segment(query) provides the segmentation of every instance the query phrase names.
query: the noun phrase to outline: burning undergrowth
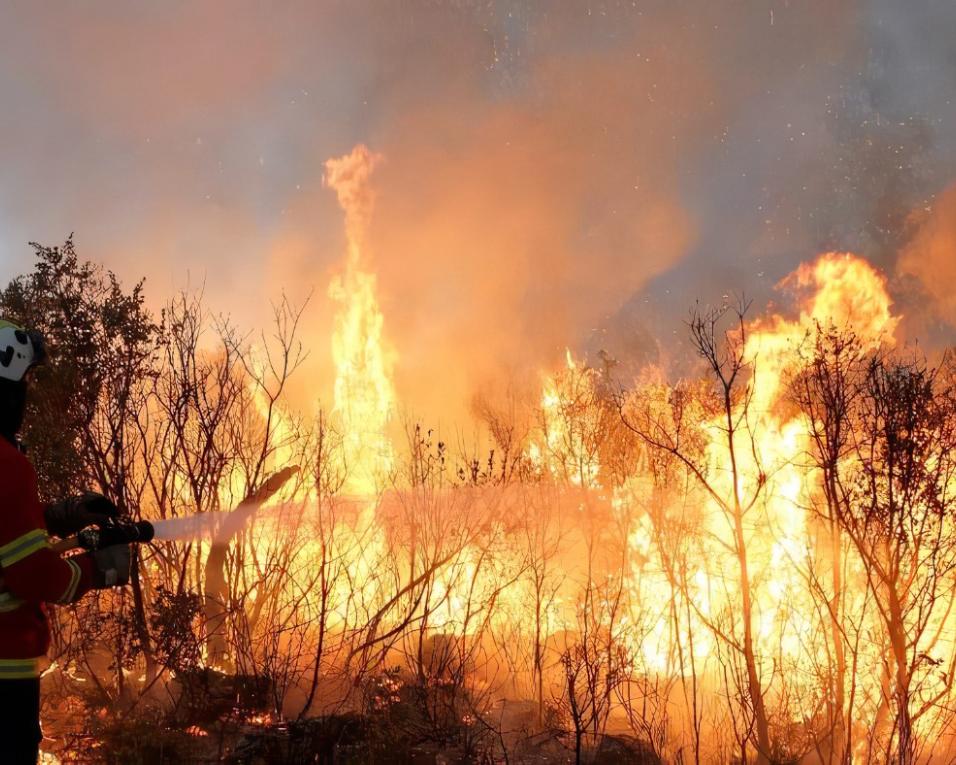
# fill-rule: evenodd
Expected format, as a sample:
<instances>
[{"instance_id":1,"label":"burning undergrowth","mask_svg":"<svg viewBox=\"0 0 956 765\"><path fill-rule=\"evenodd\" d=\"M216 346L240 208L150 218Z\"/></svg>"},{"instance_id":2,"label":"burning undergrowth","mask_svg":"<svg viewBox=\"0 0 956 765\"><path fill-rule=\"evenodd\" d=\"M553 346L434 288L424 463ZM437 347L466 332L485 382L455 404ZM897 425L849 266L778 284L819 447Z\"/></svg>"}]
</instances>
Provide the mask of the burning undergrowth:
<instances>
[{"instance_id":1,"label":"burning undergrowth","mask_svg":"<svg viewBox=\"0 0 956 765\"><path fill-rule=\"evenodd\" d=\"M139 550L133 586L58 612L55 661L45 678L54 748L114 761L210 760L298 762L313 755L371 760L702 762L914 762L951 757L956 669L954 500L956 389L948 356L929 361L897 337L901 321L882 274L858 256L830 252L806 263L780 285L785 308L761 313L740 300L692 311L687 330L699 365L678 381L661 368L645 368L636 379L622 379L611 357L594 366L568 352L565 366L542 374L540 393L527 402L481 400L476 408L488 437L488 448L452 445L422 425L397 426L394 363L363 233L374 208L369 177L379 158L362 148L326 166L349 223L347 263L329 292L339 313L332 345L337 374L333 409L310 418L294 412L285 393L306 352L300 337L300 307L278 303L273 329L252 341L226 322L205 315L199 299L182 295L156 320L133 294L76 259L71 247L38 250L38 268L3 295L7 310L46 330L60 358L55 373L39 377L30 444L51 493L95 480L127 513L155 521L158 541Z\"/></svg>"}]
</instances>

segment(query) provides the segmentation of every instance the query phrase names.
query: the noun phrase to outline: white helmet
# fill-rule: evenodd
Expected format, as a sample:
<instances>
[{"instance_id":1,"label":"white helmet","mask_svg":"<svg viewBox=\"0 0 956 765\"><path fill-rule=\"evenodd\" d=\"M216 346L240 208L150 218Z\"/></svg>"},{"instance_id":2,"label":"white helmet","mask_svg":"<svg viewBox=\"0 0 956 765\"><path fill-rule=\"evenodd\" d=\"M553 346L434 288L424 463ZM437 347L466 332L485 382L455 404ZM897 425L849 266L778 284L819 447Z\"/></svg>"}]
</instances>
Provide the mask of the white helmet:
<instances>
[{"instance_id":1,"label":"white helmet","mask_svg":"<svg viewBox=\"0 0 956 765\"><path fill-rule=\"evenodd\" d=\"M5 379L17 382L23 379L27 372L33 367L45 363L46 357L45 344L41 334L35 331L29 331L8 321L0 320L0 379Z\"/></svg>"}]
</instances>

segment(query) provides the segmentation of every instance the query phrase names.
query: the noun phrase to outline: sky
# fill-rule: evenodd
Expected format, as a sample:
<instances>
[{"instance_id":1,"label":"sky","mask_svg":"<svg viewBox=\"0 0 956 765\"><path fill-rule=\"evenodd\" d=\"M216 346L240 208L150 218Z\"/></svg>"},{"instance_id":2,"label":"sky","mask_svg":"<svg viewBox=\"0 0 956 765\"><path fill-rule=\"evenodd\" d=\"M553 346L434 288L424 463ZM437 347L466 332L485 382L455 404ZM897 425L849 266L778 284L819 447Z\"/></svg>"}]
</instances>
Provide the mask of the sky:
<instances>
[{"instance_id":1,"label":"sky","mask_svg":"<svg viewBox=\"0 0 956 765\"><path fill-rule=\"evenodd\" d=\"M729 0L594 2L414 1L231 2L4 2L0 8L0 282L30 268L30 241L57 244L73 233L79 255L103 264L129 283L145 276L150 303L159 308L177 289L201 289L212 308L250 329L262 325L281 294L308 302L305 325L312 354L305 373L309 390L327 390L333 305L326 292L345 255L343 219L334 194L322 184L324 162L364 143L383 157L372 178L376 199L368 241L401 399L412 409L462 410L475 391L526 376L562 357L566 346L593 359L601 349L621 358L655 361L680 349L688 306L744 291L759 305L786 299L773 287L800 263L826 250L852 250L884 269L911 335L932 343L953 343L956 303L947 284L956 268L956 59L956 5L948 0Z\"/></svg>"}]
</instances>

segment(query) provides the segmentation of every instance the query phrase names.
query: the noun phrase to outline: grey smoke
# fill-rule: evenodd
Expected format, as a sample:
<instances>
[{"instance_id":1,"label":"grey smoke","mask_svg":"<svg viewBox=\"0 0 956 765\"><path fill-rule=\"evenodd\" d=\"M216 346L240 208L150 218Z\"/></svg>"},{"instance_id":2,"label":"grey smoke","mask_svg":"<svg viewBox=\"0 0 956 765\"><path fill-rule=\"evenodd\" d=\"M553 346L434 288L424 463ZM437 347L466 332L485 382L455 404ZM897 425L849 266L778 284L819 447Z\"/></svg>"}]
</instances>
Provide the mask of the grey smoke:
<instances>
[{"instance_id":1,"label":"grey smoke","mask_svg":"<svg viewBox=\"0 0 956 765\"><path fill-rule=\"evenodd\" d=\"M679 349L687 306L743 289L762 306L781 277L822 249L853 249L894 274L898 251L912 233L911 212L928 207L956 177L956 5L945 0L752 0L580 2L533 1L293 2L278 5L236 2L5 3L0 11L0 282L29 266L28 239L54 244L74 230L81 254L108 264L129 281L144 275L154 305L189 280L246 326L261 324L280 289L315 294L307 323L316 342L328 337L330 310L323 291L342 254L342 223L334 197L321 185L322 163L363 141L388 158L377 174L379 198L371 236L388 336L399 352L398 395L413 411L460 413L476 387L559 360L564 347L646 361ZM919 280L893 278L894 295L913 314L928 309ZM301 395L311 395L330 374L326 348L313 352ZM946 343L953 328L917 315L912 328Z\"/></svg>"}]
</instances>

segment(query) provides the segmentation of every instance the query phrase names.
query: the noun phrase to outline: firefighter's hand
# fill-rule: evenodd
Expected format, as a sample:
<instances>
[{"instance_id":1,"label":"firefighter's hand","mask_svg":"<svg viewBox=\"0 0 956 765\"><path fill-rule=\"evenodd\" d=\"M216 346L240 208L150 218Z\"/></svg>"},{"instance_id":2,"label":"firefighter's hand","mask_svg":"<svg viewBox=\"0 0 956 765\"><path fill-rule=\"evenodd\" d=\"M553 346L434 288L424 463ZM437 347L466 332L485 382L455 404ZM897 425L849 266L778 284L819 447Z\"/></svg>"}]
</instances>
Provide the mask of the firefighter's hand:
<instances>
[{"instance_id":1,"label":"firefighter's hand","mask_svg":"<svg viewBox=\"0 0 956 765\"><path fill-rule=\"evenodd\" d=\"M103 526L108 524L117 517L118 511L114 503L104 496L93 492L88 492L49 506L45 510L45 520L50 534L64 538L92 525Z\"/></svg>"},{"instance_id":2,"label":"firefighter's hand","mask_svg":"<svg viewBox=\"0 0 956 765\"><path fill-rule=\"evenodd\" d=\"M131 544L120 544L103 548L90 553L94 560L95 565L93 581L94 589L104 589L128 584L130 577L131 555Z\"/></svg>"}]
</instances>

